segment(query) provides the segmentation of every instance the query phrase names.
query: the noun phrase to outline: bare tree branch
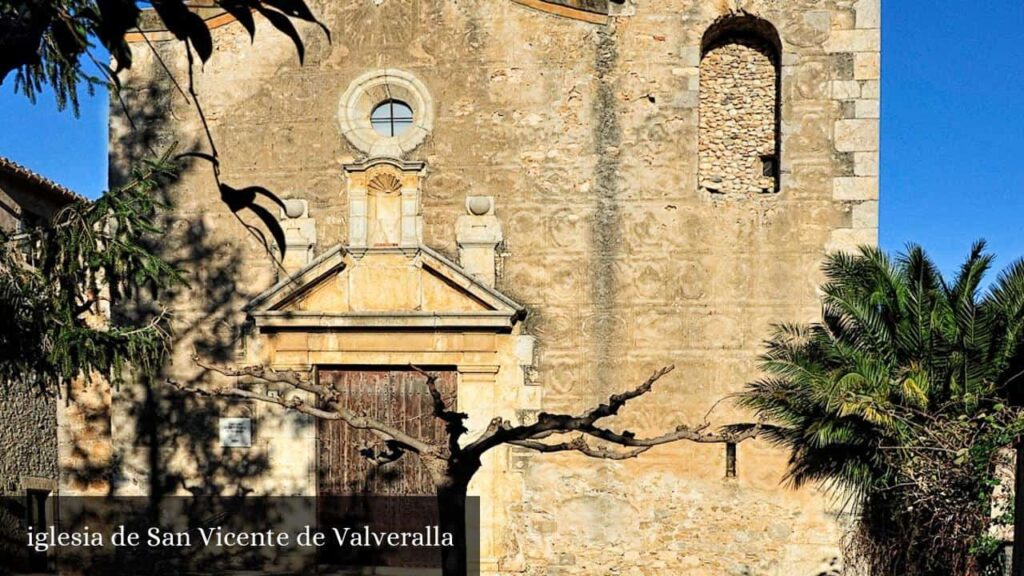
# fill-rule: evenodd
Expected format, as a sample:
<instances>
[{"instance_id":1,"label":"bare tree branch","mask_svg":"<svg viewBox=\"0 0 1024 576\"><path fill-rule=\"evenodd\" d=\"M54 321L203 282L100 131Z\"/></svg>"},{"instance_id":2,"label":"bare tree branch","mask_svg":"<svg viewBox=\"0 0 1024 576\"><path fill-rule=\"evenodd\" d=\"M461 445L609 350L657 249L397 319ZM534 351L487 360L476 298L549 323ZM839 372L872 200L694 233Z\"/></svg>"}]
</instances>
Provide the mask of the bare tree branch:
<instances>
[{"instance_id":1,"label":"bare tree branch","mask_svg":"<svg viewBox=\"0 0 1024 576\"><path fill-rule=\"evenodd\" d=\"M387 451L376 450L371 446L367 446L360 449L359 453L373 464L379 466L394 462L403 457L407 451L400 443L392 440L388 440L383 443Z\"/></svg>"},{"instance_id":2,"label":"bare tree branch","mask_svg":"<svg viewBox=\"0 0 1024 576\"><path fill-rule=\"evenodd\" d=\"M438 376L413 365L409 367L423 376L432 400L432 415L447 424L447 452L441 446L409 435L394 426L370 417L360 416L339 405L340 394L332 388L315 383L307 373L287 370L277 371L258 366L231 368L211 365L194 356L197 365L224 378L251 378L270 383L280 383L315 395L324 409L298 398L285 399L234 386L202 388L168 381L178 389L211 396L233 397L270 403L326 420L340 420L355 428L370 431L384 441L383 447L365 447L360 453L378 465L395 462L408 451L427 458L429 467L436 468L444 461L449 469L459 466L470 468L470 475L479 466L480 458L486 451L503 444L526 448L540 453L575 452L597 459L622 460L634 458L656 446L681 441L700 443L737 443L757 437L765 429L761 423L729 427L719 432L709 432L710 423L704 422L694 427L682 425L667 433L640 439L630 431L617 432L597 425L598 420L616 415L630 401L650 392L656 382L674 369L672 365L656 371L640 385L626 392L610 396L607 401L581 415L540 413L534 424L515 426L502 418L495 418L478 438L464 447L460 446L460 438L468 431L465 425L468 415L451 409L437 385ZM569 441L547 443L542 440L569 433L579 433ZM587 441L588 436L603 443L594 446Z\"/></svg>"},{"instance_id":3,"label":"bare tree branch","mask_svg":"<svg viewBox=\"0 0 1024 576\"><path fill-rule=\"evenodd\" d=\"M428 373L410 363L410 368L426 378L426 384L432 399L434 416L445 422L448 435L449 454L457 454L460 450L459 440L468 430L463 422L468 418L468 414L457 412L450 410L437 386L437 375Z\"/></svg>"},{"instance_id":4,"label":"bare tree branch","mask_svg":"<svg viewBox=\"0 0 1024 576\"><path fill-rule=\"evenodd\" d=\"M247 400L254 400L274 404L324 420L341 420L345 418L339 413L320 409L310 405L299 398L285 399L281 397L267 395L235 387L204 387L185 384L173 379L167 379L167 383L180 391L193 393L201 396L237 398ZM359 426L350 422L353 427L367 429L367 426Z\"/></svg>"},{"instance_id":5,"label":"bare tree branch","mask_svg":"<svg viewBox=\"0 0 1024 576\"><path fill-rule=\"evenodd\" d=\"M589 430L596 429L594 425L597 420L614 415L629 401L649 392L658 380L673 370L675 366L667 366L655 372L643 383L634 389L624 393L610 396L608 403L599 405L582 416L558 415L540 412L536 423L526 426L512 426L500 419L493 420L481 436L465 448L466 451L481 454L498 445L512 441L541 439L554 433L578 431L590 433Z\"/></svg>"},{"instance_id":6,"label":"bare tree branch","mask_svg":"<svg viewBox=\"0 0 1024 576\"><path fill-rule=\"evenodd\" d=\"M319 385L312 381L308 373L291 370L273 370L260 365L237 368L215 366L204 362L197 354L193 354L192 359L199 367L229 378L254 378L265 382L285 384L316 395L324 402L330 402L338 399L338 393L331 388Z\"/></svg>"},{"instance_id":7,"label":"bare tree branch","mask_svg":"<svg viewBox=\"0 0 1024 576\"><path fill-rule=\"evenodd\" d=\"M187 391L209 396L225 396L267 402L326 420L341 420L354 428L371 431L386 441L391 440L398 442L412 451L425 456L440 457L440 451L436 446L412 436L392 426L373 418L358 415L349 410L337 405L338 392L316 384L294 371L268 371L261 366L237 368L239 369L214 367L202 363L197 359L197 365L224 376L233 378L244 377L251 377L270 382L285 383L301 390L313 393L328 406L329 410L322 409L312 405L300 398L286 399L243 389L236 386L231 387L225 386L207 388L182 384L168 379L168 383L182 391Z\"/></svg>"},{"instance_id":8,"label":"bare tree branch","mask_svg":"<svg viewBox=\"0 0 1024 576\"><path fill-rule=\"evenodd\" d=\"M625 451L617 451L601 447L591 447L582 435L570 441L557 444L548 444L532 440L509 441L509 444L530 449L544 453L567 451L576 451L593 458L615 460L624 460L634 458L647 451L651 447L640 447Z\"/></svg>"}]
</instances>

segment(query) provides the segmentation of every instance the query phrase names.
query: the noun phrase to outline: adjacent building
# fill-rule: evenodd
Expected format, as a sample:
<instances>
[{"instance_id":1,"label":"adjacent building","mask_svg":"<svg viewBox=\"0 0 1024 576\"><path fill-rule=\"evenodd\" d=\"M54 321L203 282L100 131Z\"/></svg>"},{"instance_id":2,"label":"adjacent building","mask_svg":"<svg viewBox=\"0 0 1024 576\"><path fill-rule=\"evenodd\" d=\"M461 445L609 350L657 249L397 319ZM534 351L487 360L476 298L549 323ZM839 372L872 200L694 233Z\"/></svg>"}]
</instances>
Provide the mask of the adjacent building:
<instances>
[{"instance_id":1,"label":"adjacent building","mask_svg":"<svg viewBox=\"0 0 1024 576\"><path fill-rule=\"evenodd\" d=\"M0 436L3 440L3 456L0 460L0 496L30 495L44 499L57 488L58 469L57 442L57 403L53 389L38 382L12 381L2 383L3 392L0 396ZM45 223L62 208L73 202L84 201L82 196L7 158L0 157L0 231L8 242L19 243L18 235L29 228Z\"/></svg>"}]
</instances>

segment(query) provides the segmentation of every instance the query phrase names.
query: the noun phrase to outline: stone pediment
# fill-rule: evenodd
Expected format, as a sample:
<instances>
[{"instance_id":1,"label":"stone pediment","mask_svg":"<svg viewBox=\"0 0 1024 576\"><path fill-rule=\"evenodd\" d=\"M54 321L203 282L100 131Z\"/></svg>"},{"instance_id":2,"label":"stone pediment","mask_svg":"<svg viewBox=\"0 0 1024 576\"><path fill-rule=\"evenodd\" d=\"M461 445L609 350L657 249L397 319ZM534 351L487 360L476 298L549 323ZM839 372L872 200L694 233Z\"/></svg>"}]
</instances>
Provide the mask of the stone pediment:
<instances>
[{"instance_id":1,"label":"stone pediment","mask_svg":"<svg viewBox=\"0 0 1024 576\"><path fill-rule=\"evenodd\" d=\"M437 252L424 246L413 248L370 248L353 255L342 246L337 246L251 301L246 310L259 328L414 329L461 329L508 330L526 314L523 307L475 278Z\"/></svg>"}]
</instances>

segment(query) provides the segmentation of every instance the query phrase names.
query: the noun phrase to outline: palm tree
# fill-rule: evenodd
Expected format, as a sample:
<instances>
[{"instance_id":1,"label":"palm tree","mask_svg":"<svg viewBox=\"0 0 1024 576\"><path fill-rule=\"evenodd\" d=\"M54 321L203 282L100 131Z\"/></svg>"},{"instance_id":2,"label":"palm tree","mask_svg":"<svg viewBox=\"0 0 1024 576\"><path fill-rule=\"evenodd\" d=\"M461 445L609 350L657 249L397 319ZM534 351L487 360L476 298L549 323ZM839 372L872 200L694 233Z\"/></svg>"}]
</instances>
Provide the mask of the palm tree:
<instances>
[{"instance_id":1,"label":"palm tree","mask_svg":"<svg viewBox=\"0 0 1024 576\"><path fill-rule=\"evenodd\" d=\"M998 457L1024 430L1017 394L1024 389L1024 260L1013 263L987 288L984 281L993 259L978 241L954 278L946 281L921 247L912 246L894 258L875 248L863 247L855 254L831 254L824 266L823 306L821 323L777 326L761 360L765 377L748 385L739 400L767 423L768 438L791 451L787 479L794 486L813 482L846 499L857 521L847 546L848 560L875 576L984 575L998 544L990 535L992 494Z\"/></svg>"}]
</instances>

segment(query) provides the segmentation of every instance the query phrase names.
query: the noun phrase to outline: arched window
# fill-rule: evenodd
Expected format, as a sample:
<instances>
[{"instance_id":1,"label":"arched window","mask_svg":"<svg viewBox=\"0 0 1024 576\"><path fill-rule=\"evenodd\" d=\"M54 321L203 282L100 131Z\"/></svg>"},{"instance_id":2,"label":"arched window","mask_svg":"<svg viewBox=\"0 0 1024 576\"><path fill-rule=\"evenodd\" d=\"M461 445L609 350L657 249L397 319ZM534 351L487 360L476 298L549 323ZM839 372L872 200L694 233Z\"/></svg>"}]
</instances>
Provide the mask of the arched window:
<instances>
[{"instance_id":1,"label":"arched window","mask_svg":"<svg viewBox=\"0 0 1024 576\"><path fill-rule=\"evenodd\" d=\"M728 194L773 193L778 191L780 158L779 126L781 41L776 30L770 23L750 15L724 17L710 27L703 37L700 80L698 184L701 190L713 194Z\"/></svg>"}]
</instances>

